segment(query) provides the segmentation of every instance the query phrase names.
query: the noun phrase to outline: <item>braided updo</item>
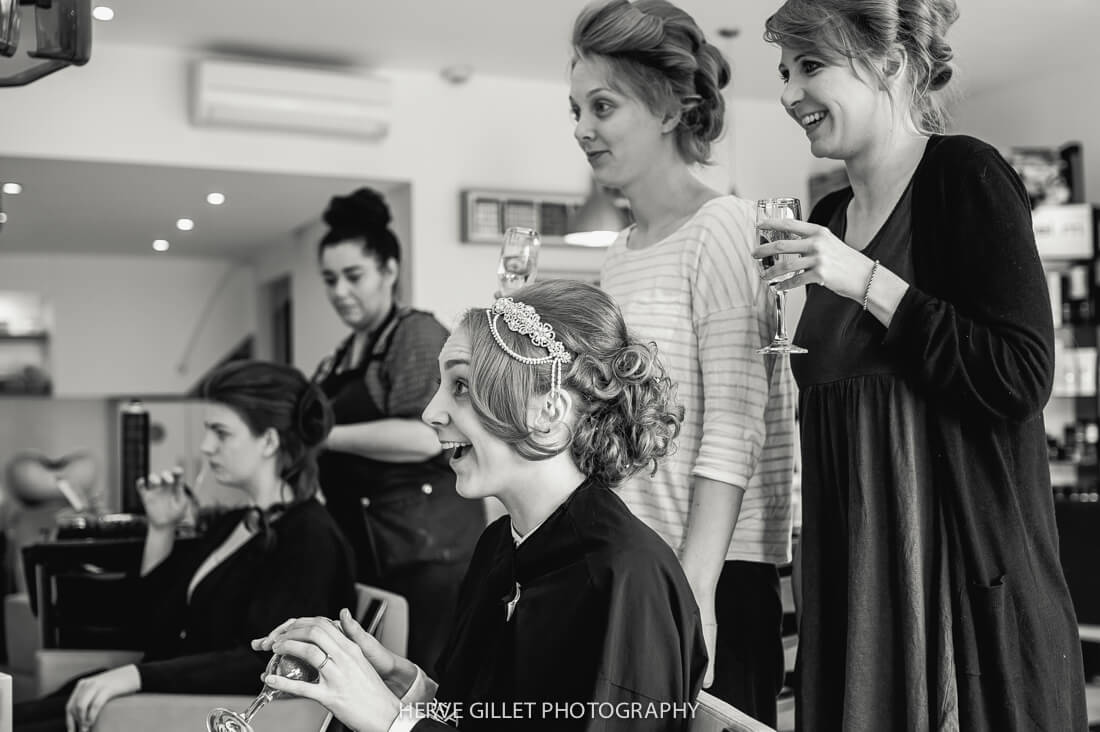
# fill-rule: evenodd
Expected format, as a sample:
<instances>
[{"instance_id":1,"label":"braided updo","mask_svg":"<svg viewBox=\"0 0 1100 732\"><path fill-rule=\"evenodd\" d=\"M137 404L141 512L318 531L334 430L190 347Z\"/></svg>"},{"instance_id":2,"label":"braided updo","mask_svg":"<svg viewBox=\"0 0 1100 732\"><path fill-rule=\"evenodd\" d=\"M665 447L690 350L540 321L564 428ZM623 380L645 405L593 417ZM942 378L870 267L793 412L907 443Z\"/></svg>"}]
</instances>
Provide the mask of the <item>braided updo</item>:
<instances>
[{"instance_id":1,"label":"braided updo","mask_svg":"<svg viewBox=\"0 0 1100 732\"><path fill-rule=\"evenodd\" d=\"M576 19L573 32L574 66L579 59L600 59L608 65L612 83L621 82L657 116L679 112L681 116L675 139L681 156L687 163L706 163L710 157L711 144L722 135L726 103L720 91L730 82L730 67L718 49L707 42L702 31L691 16L666 0L612 0L588 5Z\"/></svg>"},{"instance_id":2,"label":"braided updo","mask_svg":"<svg viewBox=\"0 0 1100 732\"><path fill-rule=\"evenodd\" d=\"M568 449L576 465L586 475L612 486L644 467L655 469L658 460L673 452L684 410L674 403L674 387L657 357L655 347L637 340L628 331L616 303L600 289L584 283L560 280L534 284L517 291L512 298L533 307L543 321L553 326L557 338L574 357L563 369L562 385L573 397L574 413L570 438L558 446L535 440L527 422L527 407L530 396L547 394L551 387L551 365L525 366L505 353L492 338L483 309L468 310L459 325L471 340L471 358L469 386L471 402L487 431L512 446L519 454L530 460L548 459ZM536 358L546 356L546 350L532 344L528 337L511 331L501 322L497 330L510 349L521 355Z\"/></svg>"},{"instance_id":3,"label":"braided updo","mask_svg":"<svg viewBox=\"0 0 1100 732\"><path fill-rule=\"evenodd\" d=\"M794 49L811 49L833 59L842 58L853 64L859 62L885 87L885 74L875 61L887 60L894 48L901 47L905 52L910 93L909 106L915 125L926 133L943 132L947 121L945 105L937 93L946 87L954 75L953 52L944 35L959 16L955 0L788 0L766 22L764 37L767 42Z\"/></svg>"}]
</instances>

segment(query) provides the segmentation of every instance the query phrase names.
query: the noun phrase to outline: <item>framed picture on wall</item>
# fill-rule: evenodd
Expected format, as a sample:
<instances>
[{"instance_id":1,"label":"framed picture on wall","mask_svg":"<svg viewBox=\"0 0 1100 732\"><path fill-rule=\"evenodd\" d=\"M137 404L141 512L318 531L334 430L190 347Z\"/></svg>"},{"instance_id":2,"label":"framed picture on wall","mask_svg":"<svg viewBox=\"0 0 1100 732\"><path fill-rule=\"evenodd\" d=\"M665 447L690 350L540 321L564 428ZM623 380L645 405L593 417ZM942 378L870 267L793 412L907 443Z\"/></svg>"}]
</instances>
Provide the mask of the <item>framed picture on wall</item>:
<instances>
[{"instance_id":1,"label":"framed picture on wall","mask_svg":"<svg viewBox=\"0 0 1100 732\"><path fill-rule=\"evenodd\" d=\"M461 228L460 237L463 242L501 244L505 230L514 226L532 228L538 231L543 244L563 244L569 220L584 202L584 196L579 194L569 194L471 189L461 192Z\"/></svg>"}]
</instances>

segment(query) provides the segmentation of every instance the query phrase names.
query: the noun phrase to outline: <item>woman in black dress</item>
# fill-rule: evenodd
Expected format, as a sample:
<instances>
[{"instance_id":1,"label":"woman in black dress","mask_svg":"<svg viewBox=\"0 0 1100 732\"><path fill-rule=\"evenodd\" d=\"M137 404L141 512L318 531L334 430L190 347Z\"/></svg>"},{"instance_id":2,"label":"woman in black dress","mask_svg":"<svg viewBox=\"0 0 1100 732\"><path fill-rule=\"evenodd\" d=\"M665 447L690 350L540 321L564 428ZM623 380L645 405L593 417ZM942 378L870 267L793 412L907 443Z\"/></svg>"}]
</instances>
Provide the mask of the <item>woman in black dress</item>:
<instances>
[{"instance_id":1,"label":"woman in black dress","mask_svg":"<svg viewBox=\"0 0 1100 732\"><path fill-rule=\"evenodd\" d=\"M335 311L353 331L319 367L315 377L332 403L336 422L319 459L321 485L328 509L349 540L356 557L358 581L402 594L410 603L409 654L418 664L431 669L447 636L458 587L477 538L486 523L482 501L462 501L455 492L453 474L431 429L418 418L436 388L436 360L448 332L432 315L400 304L394 296L401 256L399 244L389 227L390 211L379 193L366 188L332 199L323 217L329 229L320 242L318 258L327 293Z\"/></svg>"},{"instance_id":2,"label":"woman in black dress","mask_svg":"<svg viewBox=\"0 0 1100 732\"><path fill-rule=\"evenodd\" d=\"M320 669L320 684L305 684L275 678L271 685L321 702L349 727L362 731L397 729L450 729L423 714L432 709L466 729L503 728L530 730L686 730L707 663L699 612L676 555L666 543L629 511L610 487L637 470L651 467L669 452L683 415L653 348L629 335L617 305L600 289L581 283L558 281L529 286L487 308L470 310L439 356L440 388L423 414L449 452L463 497L498 496L510 513L485 529L462 587L456 621L434 681L408 661L385 650L343 611L339 628L326 619L293 620L253 646L300 655ZM399 720L400 703L410 705Z\"/></svg>"},{"instance_id":3,"label":"woman in black dress","mask_svg":"<svg viewBox=\"0 0 1100 732\"><path fill-rule=\"evenodd\" d=\"M803 459L802 601L798 667L797 720L805 730L1079 730L1085 727L1082 664L1073 610L1060 566L1042 412L1052 386L1053 330L1044 275L1033 238L1028 198L1018 178L993 147L968 136L944 136L942 111L934 94L952 79L951 48L942 37L957 15L954 0L789 0L767 22L766 38L781 47L782 104L807 135L813 155L844 161L851 186L824 197L806 223L770 221L763 225L792 235L758 250L756 255L795 254L766 272L768 280L799 271L780 288L810 285L795 340L810 352L791 361L799 385Z\"/></svg>"}]
</instances>

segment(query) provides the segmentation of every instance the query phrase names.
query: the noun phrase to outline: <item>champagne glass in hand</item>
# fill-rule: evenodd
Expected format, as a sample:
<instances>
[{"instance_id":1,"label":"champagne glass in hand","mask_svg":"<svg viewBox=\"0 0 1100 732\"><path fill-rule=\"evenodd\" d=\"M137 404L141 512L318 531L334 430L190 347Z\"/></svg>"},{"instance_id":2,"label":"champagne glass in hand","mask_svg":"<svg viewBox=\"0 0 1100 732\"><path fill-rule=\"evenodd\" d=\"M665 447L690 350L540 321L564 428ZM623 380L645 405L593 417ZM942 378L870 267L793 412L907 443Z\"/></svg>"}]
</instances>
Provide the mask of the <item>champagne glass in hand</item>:
<instances>
[{"instance_id":1,"label":"champagne glass in hand","mask_svg":"<svg viewBox=\"0 0 1100 732\"><path fill-rule=\"evenodd\" d=\"M505 233L498 266L498 277L501 296L507 297L527 284L534 281L536 274L540 239L538 234L534 229L519 227L511 227Z\"/></svg>"},{"instance_id":2,"label":"champagne glass in hand","mask_svg":"<svg viewBox=\"0 0 1100 732\"><path fill-rule=\"evenodd\" d=\"M257 712L270 701L287 696L284 692L278 691L265 684L262 690L245 711L239 713L225 708L214 709L207 717L207 732L254 732L250 722ZM276 675L295 680L316 683L319 677L319 671L303 660L295 656L286 654L274 654L270 660L264 675Z\"/></svg>"},{"instance_id":3,"label":"champagne glass in hand","mask_svg":"<svg viewBox=\"0 0 1100 732\"><path fill-rule=\"evenodd\" d=\"M764 245L776 240L794 238L794 235L759 227L760 223L767 219L788 219L801 220L800 200L796 198L773 198L756 201L756 219L758 227L759 244ZM776 299L776 332L770 344L755 351L761 354L802 354L807 353L806 349L793 344L786 331L785 316L785 303L786 291L777 289L772 285L772 290ZM783 257L795 257L799 255L777 255L758 259L763 271L774 265ZM790 278L798 273L792 272L781 277L779 281Z\"/></svg>"}]
</instances>

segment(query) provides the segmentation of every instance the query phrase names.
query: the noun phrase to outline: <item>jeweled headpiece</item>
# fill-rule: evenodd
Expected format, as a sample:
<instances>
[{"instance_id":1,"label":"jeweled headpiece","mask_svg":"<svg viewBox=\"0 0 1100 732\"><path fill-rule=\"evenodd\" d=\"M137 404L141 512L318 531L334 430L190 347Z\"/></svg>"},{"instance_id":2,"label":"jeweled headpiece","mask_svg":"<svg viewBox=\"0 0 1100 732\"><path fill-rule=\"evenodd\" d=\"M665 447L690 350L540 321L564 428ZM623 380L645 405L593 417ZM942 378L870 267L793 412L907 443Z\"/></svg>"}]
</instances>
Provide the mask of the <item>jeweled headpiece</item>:
<instances>
[{"instance_id":1,"label":"jeweled headpiece","mask_svg":"<svg viewBox=\"0 0 1100 732\"><path fill-rule=\"evenodd\" d=\"M507 297L496 299L491 309L486 310L489 329L494 339L501 349L515 360L527 365L551 364L551 398L561 390L562 372L562 365L572 362L572 356L556 337L553 327L548 323L542 322L534 307ZM548 356L535 358L521 355L512 350L501 337L497 327L497 320L503 318L506 325L511 331L528 337L534 345L547 349Z\"/></svg>"}]
</instances>

